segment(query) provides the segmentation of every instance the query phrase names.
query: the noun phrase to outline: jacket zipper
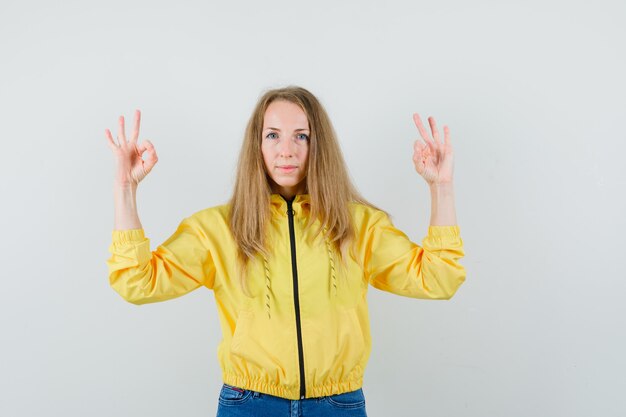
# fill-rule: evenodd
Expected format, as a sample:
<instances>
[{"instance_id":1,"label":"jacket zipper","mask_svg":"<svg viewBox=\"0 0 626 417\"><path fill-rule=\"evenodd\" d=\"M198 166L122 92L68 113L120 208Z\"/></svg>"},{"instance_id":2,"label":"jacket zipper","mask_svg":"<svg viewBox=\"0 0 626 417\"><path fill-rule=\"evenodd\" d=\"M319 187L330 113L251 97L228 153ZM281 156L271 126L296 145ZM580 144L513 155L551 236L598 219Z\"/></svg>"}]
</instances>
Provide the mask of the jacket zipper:
<instances>
[{"instance_id":1,"label":"jacket zipper","mask_svg":"<svg viewBox=\"0 0 626 417\"><path fill-rule=\"evenodd\" d=\"M303 353L302 334L300 316L298 284L296 258L296 250L294 226L294 215L292 207L292 202L295 197L291 201L286 199L288 207L287 211L289 223L290 237L292 268L294 295L294 299L296 318L296 327L297 331L299 360L300 380L301 382L300 389L300 398L304 400L306 391L305 388L305 378Z\"/></svg>"}]
</instances>

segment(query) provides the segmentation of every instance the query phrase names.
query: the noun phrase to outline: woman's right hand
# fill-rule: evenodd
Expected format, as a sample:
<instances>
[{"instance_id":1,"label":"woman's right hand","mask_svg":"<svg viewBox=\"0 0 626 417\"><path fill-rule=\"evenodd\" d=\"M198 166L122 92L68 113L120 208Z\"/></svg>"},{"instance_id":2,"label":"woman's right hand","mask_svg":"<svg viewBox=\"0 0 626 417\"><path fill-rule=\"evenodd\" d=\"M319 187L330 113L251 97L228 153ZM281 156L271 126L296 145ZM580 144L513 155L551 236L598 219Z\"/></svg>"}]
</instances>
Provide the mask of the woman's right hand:
<instances>
[{"instance_id":1,"label":"woman's right hand","mask_svg":"<svg viewBox=\"0 0 626 417\"><path fill-rule=\"evenodd\" d=\"M120 115L118 134L117 138L119 143L116 144L109 129L104 130L110 146L117 160L117 169L115 181L117 186L137 186L140 181L150 172L158 160L155 148L149 140L143 140L140 146L137 143L139 134L141 114L139 110L135 110L135 124L131 138L127 141L125 134L125 128L124 117ZM144 161L141 155L147 151L147 157Z\"/></svg>"}]
</instances>

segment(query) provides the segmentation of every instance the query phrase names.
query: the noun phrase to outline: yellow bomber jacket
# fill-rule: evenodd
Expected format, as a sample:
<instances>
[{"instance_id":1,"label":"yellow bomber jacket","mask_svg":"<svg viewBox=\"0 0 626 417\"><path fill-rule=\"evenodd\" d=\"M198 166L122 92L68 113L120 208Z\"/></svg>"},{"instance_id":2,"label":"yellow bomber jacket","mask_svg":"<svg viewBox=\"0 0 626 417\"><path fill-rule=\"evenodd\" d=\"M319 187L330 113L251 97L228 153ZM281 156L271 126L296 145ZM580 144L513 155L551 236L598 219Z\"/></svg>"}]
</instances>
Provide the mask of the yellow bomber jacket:
<instances>
[{"instance_id":1,"label":"yellow bomber jacket","mask_svg":"<svg viewBox=\"0 0 626 417\"><path fill-rule=\"evenodd\" d=\"M303 228L310 211L310 200L307 194L296 195L292 201L287 201L279 194L272 194L270 236L274 257L260 259L250 265L249 286L252 298L243 294L235 270L235 244L229 229L227 204L201 210L184 219L173 234L152 252L142 229L113 230L110 257L107 261L110 286L128 302L139 305L163 301L181 296L202 286L213 290L223 337L217 350L223 381L231 385L293 400L332 395L362 388L364 371L371 352L371 338L366 294L369 284L378 289L403 296L424 299L450 299L465 279L466 271L457 261L464 256L463 243L458 226L431 226L420 247L395 227L385 213L356 202L349 204L356 231L356 259L350 257L346 274L341 273L342 269L329 243L321 233L313 242L309 239L316 230L318 221L310 228Z\"/></svg>"}]
</instances>

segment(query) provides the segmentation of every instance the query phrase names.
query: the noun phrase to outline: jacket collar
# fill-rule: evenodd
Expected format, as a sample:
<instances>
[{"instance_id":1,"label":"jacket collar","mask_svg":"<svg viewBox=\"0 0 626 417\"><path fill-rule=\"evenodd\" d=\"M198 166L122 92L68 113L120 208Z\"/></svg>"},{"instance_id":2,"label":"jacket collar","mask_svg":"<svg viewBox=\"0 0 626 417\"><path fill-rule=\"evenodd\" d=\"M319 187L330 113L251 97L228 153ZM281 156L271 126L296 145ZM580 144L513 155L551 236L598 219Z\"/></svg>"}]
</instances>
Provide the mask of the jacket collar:
<instances>
[{"instance_id":1,"label":"jacket collar","mask_svg":"<svg viewBox=\"0 0 626 417\"><path fill-rule=\"evenodd\" d=\"M292 200L292 209L298 214L310 211L310 194L297 194ZM278 213L283 215L287 215L287 200L280 194L276 193L272 193L270 200L271 207Z\"/></svg>"}]
</instances>

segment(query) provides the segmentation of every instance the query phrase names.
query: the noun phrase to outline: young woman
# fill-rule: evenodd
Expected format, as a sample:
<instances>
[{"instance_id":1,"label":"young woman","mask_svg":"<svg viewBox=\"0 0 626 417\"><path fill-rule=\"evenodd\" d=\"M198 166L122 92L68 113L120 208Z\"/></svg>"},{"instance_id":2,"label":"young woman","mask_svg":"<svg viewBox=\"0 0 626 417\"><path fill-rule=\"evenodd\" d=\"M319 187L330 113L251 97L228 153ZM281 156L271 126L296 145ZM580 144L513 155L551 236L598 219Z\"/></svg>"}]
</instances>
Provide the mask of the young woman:
<instances>
[{"instance_id":1,"label":"young woman","mask_svg":"<svg viewBox=\"0 0 626 417\"><path fill-rule=\"evenodd\" d=\"M202 286L213 289L223 336L217 351L224 381L218 400L218 416L293 416L366 416L362 377L372 348L366 295L368 286L412 298L450 299L465 279L465 268L457 262L465 255L455 215L453 191L453 154L447 126L441 143L434 118L429 118L432 139L416 113L413 118L424 143L415 140L413 158L415 169L429 184L432 199L430 227L420 247L394 226L387 213L366 201L351 183L332 124L318 99L304 88L291 86L268 91L260 97L247 126L239 159L234 191L228 203L199 211L182 220L176 231L152 252L137 213L135 197L138 184L158 162L155 148L147 139L138 144L140 113L136 110L134 130L129 140L125 137L124 117L120 117L117 144L107 128L106 136L118 162L115 183L115 224L108 262L110 285L126 300L137 305L176 298Z\"/></svg>"}]
</instances>

